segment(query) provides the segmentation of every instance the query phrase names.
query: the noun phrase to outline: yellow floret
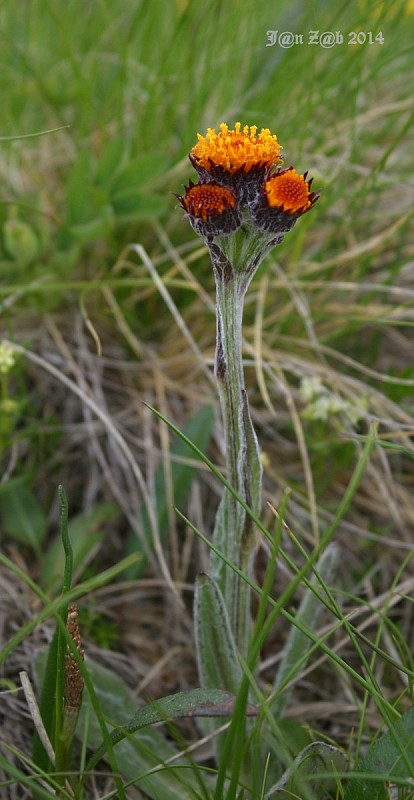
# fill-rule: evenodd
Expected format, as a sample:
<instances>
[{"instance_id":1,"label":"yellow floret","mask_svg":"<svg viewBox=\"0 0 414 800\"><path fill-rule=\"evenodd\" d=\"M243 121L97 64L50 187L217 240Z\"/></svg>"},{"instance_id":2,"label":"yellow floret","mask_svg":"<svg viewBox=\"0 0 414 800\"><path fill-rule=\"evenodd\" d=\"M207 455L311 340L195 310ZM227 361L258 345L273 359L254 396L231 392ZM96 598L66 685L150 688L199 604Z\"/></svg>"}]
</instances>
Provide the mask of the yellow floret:
<instances>
[{"instance_id":1,"label":"yellow floret","mask_svg":"<svg viewBox=\"0 0 414 800\"><path fill-rule=\"evenodd\" d=\"M272 134L269 129L263 128L257 136L257 126L251 126L245 125L241 131L241 122L236 122L234 130L230 130L226 123L221 123L219 134L214 129L208 128L205 138L202 134L197 134L198 142L193 148L191 154L199 166L209 170L214 166L222 167L228 172L233 173L240 169L247 172L256 167L272 166L281 160L280 155L281 147L277 140L276 135Z\"/></svg>"}]
</instances>

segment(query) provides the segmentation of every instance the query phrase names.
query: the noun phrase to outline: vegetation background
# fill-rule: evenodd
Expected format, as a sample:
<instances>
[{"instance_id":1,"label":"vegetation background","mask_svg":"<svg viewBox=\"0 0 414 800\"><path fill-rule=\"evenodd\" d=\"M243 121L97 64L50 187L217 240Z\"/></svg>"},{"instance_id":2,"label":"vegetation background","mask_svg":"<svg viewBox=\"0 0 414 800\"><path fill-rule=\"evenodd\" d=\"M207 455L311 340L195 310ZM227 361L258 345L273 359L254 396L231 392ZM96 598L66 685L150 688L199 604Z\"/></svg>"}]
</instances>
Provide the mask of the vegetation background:
<instances>
[{"instance_id":1,"label":"vegetation background","mask_svg":"<svg viewBox=\"0 0 414 800\"><path fill-rule=\"evenodd\" d=\"M68 496L77 580L98 580L80 606L83 642L89 656L115 672L140 700L146 693L156 697L197 685L192 633L192 586L197 571L208 568L208 551L174 513L175 504L208 536L222 489L207 468L195 459L141 401L146 401L186 432L220 466L224 464L219 413L212 372L215 339L214 284L206 249L182 218L173 195L193 176L187 155L200 131L234 121L270 128L284 145L285 163L312 174L321 199L261 268L249 292L245 315L246 382L263 455L266 497L276 509L286 485L293 490L286 521L306 549L311 550L335 515L372 420L379 421L379 443L335 537L343 551L335 590L372 640L388 619L382 646L412 669L412 603L414 376L413 341L414 302L413 55L414 7L408 0L344 2L244 0L122 0L4 1L0 4L0 94L2 102L0 153L0 286L1 336L15 348L14 366L1 365L0 445L1 449L0 526L3 553L51 597L59 593L61 569L57 488L62 483ZM314 658L306 674L297 675L295 701L287 712L349 748L352 730L363 722L362 740L379 727L377 711L328 662ZM31 753L32 728L21 693L12 691L49 639L54 625L48 618L23 639L3 665L2 738L7 760ZM38 597L2 562L0 572L2 643L39 613ZM262 679L270 681L288 628L281 618L263 653ZM97 588L102 572L134 550L142 553L142 564ZM379 661L376 676L389 698L407 692L407 681ZM337 636L336 649L352 662L346 637ZM275 593L290 579L287 568L281 567ZM6 797L25 797L18 784L4 789ZM256 560L259 581L267 558L261 549ZM319 35L328 30L338 36L331 48ZM294 34L292 47L282 46L281 31ZM271 525L272 511L266 506L263 519Z\"/></svg>"}]
</instances>

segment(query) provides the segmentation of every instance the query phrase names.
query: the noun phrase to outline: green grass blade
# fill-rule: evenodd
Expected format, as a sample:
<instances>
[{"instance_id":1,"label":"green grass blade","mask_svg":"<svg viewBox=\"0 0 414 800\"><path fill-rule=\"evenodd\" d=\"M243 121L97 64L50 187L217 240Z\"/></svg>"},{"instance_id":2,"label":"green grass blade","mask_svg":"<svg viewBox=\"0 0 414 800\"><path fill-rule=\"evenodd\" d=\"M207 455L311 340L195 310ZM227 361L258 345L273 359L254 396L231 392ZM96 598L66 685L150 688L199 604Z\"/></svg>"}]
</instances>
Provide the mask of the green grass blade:
<instances>
[{"instance_id":1,"label":"green grass blade","mask_svg":"<svg viewBox=\"0 0 414 800\"><path fill-rule=\"evenodd\" d=\"M314 587L318 587L319 583L318 574L325 581L330 581L337 566L341 551L335 543L330 543L316 564L314 573L305 591L296 614L296 620L301 622L305 628L309 628L313 630L317 628L319 619L324 606L321 602L318 594L314 591ZM300 630L296 627L291 627L288 638L283 650L283 654L273 687L273 692L277 692L278 688L282 685L289 674L295 673L299 662L304 666L303 656L311 645L309 638ZM277 717L281 716L284 707L289 697L289 692L285 690L279 693L272 708L273 712Z\"/></svg>"},{"instance_id":2,"label":"green grass blade","mask_svg":"<svg viewBox=\"0 0 414 800\"><path fill-rule=\"evenodd\" d=\"M214 410L212 406L207 406L200 409L189 421L183 429L184 438L177 435L171 444L170 479L173 498L169 497L166 480L165 465L161 464L156 473L155 480L155 508L157 516L159 536L161 540L167 536L169 525L169 512L172 498L175 505L183 505L190 491L192 483L197 474L197 465L184 462L192 457L192 451L185 439L191 440L196 447L203 451L207 446L212 433L214 422ZM139 577L143 572L147 563L146 555L140 548L137 536L132 533L127 543L126 554L134 552L140 552L141 560L134 568L128 571L127 578L132 579ZM141 513L141 523L146 540L152 545L153 540L151 523L147 511L144 507Z\"/></svg>"}]
</instances>

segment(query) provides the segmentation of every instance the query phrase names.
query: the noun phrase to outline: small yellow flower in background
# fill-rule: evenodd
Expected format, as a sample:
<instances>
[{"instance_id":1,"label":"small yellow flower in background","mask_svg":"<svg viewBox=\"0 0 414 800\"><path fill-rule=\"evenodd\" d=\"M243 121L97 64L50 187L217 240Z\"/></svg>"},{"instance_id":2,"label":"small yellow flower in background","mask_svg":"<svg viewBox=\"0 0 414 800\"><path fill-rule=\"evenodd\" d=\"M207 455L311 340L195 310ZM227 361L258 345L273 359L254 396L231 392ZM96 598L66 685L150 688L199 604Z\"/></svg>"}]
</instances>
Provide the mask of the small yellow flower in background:
<instances>
[{"instance_id":1,"label":"small yellow flower in background","mask_svg":"<svg viewBox=\"0 0 414 800\"><path fill-rule=\"evenodd\" d=\"M319 376L314 376L310 377L305 377L301 380L300 391L300 398L304 405L302 412L303 418L309 420L321 420L325 422L337 416L342 416L355 425L366 416L367 410L367 398L360 398L352 404L344 399L324 385Z\"/></svg>"},{"instance_id":2,"label":"small yellow flower in background","mask_svg":"<svg viewBox=\"0 0 414 800\"><path fill-rule=\"evenodd\" d=\"M0 344L0 374L5 375L9 373L16 363L16 359L15 354L12 348L3 341Z\"/></svg>"},{"instance_id":3,"label":"small yellow flower in background","mask_svg":"<svg viewBox=\"0 0 414 800\"><path fill-rule=\"evenodd\" d=\"M11 417L17 413L19 409L19 403L11 398L5 398L0 401L0 412L7 416Z\"/></svg>"}]
</instances>

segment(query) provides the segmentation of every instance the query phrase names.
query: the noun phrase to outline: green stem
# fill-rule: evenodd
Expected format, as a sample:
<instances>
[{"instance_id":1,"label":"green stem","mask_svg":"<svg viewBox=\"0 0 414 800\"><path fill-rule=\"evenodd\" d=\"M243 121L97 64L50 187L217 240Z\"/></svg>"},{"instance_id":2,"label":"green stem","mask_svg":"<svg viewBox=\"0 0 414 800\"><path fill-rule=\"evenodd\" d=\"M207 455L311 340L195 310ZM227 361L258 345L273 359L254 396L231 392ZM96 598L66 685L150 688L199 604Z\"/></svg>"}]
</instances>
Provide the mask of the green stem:
<instances>
[{"instance_id":1,"label":"green stem","mask_svg":"<svg viewBox=\"0 0 414 800\"><path fill-rule=\"evenodd\" d=\"M215 371L223 418L226 454L227 479L243 502L257 515L260 510L261 480L261 467L257 440L250 417L244 381L242 354L242 323L244 298L247 287L245 277L231 267L229 262L224 266L216 261L214 265L217 299L217 333ZM224 555L251 578L253 556L256 535L254 525L242 506L226 489L218 512L214 535L214 544ZM228 570L224 562L213 555L212 566L213 575L223 594L237 645L244 657L247 653L250 624L250 589L232 570Z\"/></svg>"}]
</instances>

